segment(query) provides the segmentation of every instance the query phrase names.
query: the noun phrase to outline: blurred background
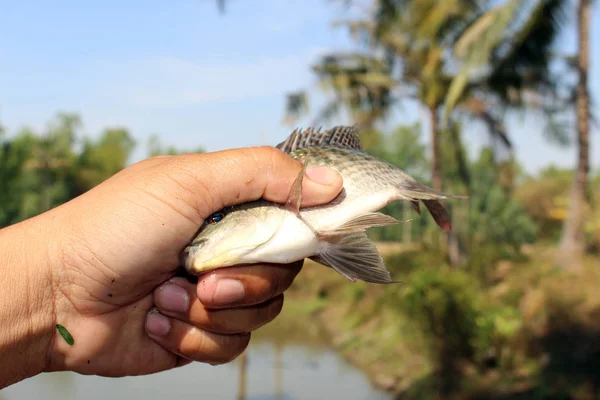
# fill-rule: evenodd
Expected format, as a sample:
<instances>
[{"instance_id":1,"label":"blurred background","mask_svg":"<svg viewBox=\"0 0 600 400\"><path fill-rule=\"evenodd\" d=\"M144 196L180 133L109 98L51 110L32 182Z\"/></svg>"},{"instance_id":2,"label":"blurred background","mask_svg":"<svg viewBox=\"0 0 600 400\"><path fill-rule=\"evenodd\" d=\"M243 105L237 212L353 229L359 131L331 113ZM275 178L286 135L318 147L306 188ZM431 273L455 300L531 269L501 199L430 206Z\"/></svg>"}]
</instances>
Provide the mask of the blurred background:
<instances>
[{"instance_id":1,"label":"blurred background","mask_svg":"<svg viewBox=\"0 0 600 400\"><path fill-rule=\"evenodd\" d=\"M600 79L598 68L600 24L597 1L581 0L149 0L88 2L0 1L0 228L40 213L76 197L132 163L153 155L211 151L234 147L278 144L296 127L357 124L365 148L435 188L471 197L448 202L455 231L443 235L428 215L420 216L403 202L387 206L386 213L411 222L370 231L399 285L380 286L348 282L329 269L308 262L287 296L281 317L255 334L249 350L237 361L220 367L197 364L149 377L111 379L64 373L41 375L0 391L0 399L128 398L135 394L148 398L265 399L324 399L338 396L348 399L600 399L600 148L596 141Z\"/></svg>"}]
</instances>

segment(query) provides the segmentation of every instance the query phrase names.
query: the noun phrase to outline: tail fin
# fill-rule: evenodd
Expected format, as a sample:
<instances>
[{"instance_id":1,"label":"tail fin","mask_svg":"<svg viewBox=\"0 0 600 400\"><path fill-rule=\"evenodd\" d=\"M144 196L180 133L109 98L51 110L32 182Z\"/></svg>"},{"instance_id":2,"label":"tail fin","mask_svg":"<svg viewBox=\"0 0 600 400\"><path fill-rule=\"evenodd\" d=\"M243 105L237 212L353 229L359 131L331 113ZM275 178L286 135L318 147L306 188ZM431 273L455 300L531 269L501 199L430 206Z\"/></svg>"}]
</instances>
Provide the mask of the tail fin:
<instances>
[{"instance_id":1,"label":"tail fin","mask_svg":"<svg viewBox=\"0 0 600 400\"><path fill-rule=\"evenodd\" d=\"M451 219L449 214L442 204L436 200L423 200L423 204L424 203L436 222L444 231L449 232L452 228L451 223Z\"/></svg>"},{"instance_id":2,"label":"tail fin","mask_svg":"<svg viewBox=\"0 0 600 400\"><path fill-rule=\"evenodd\" d=\"M401 187L398 188L398 199L410 200L417 211L420 213L418 202L420 199L425 205L436 222L444 231L448 232L452 229L450 216L447 210L439 200L450 198L459 199L467 199L469 196L447 194L439 192L427 186L421 184L413 180L409 180L402 183Z\"/></svg>"}]
</instances>

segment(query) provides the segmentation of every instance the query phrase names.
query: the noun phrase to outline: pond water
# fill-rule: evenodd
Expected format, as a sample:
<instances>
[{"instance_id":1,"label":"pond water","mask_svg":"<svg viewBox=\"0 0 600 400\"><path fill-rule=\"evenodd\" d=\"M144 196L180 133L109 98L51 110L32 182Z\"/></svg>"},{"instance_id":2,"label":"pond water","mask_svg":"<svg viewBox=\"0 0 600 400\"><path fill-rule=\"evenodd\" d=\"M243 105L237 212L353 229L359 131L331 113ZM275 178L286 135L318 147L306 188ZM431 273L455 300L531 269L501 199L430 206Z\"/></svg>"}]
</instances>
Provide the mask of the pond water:
<instances>
[{"instance_id":1,"label":"pond water","mask_svg":"<svg viewBox=\"0 0 600 400\"><path fill-rule=\"evenodd\" d=\"M0 400L46 399L57 400L95 399L99 400L141 398L146 400L163 399L175 400L179 399L270 400L317 400L335 398L350 400L388 400L389 396L373 387L362 372L346 363L344 359L323 344L313 341L306 343L296 340L282 340L282 334L276 340L258 335L252 341L247 351L245 374L243 357L229 364L214 367L206 364L195 363L173 370L147 376L120 378L116 379L82 375L66 372L43 374L11 386L0 391Z\"/></svg>"}]
</instances>

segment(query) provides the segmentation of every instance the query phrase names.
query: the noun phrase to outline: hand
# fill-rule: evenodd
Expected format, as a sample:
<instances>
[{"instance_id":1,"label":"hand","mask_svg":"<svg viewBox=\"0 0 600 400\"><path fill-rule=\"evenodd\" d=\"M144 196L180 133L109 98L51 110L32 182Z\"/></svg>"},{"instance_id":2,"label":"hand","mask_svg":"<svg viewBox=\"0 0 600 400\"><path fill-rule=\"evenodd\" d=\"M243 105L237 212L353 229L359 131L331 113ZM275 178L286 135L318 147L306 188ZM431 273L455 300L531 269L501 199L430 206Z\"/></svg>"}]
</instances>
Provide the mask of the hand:
<instances>
[{"instance_id":1,"label":"hand","mask_svg":"<svg viewBox=\"0 0 600 400\"><path fill-rule=\"evenodd\" d=\"M248 346L250 332L277 317L283 303L283 294L301 268L301 262L290 265L256 265L221 269L200 277L197 283L175 276L179 263L179 253L192 238L205 218L225 206L262 198L281 203L286 201L289 189L301 168L301 163L273 148L262 147L195 155L155 157L129 167L83 195L37 218L36 224L52 224L53 228L45 231L45 240L60 243L50 248L61 250L45 276L52 284L51 313L46 324L62 323L74 337L74 345L70 347L55 329L49 344L45 371L70 370L85 374L116 376L146 374L172 368L194 360L215 364L231 361ZM342 180L337 172L328 169L308 167L303 185L302 205L324 204L334 199L341 190Z\"/></svg>"}]
</instances>

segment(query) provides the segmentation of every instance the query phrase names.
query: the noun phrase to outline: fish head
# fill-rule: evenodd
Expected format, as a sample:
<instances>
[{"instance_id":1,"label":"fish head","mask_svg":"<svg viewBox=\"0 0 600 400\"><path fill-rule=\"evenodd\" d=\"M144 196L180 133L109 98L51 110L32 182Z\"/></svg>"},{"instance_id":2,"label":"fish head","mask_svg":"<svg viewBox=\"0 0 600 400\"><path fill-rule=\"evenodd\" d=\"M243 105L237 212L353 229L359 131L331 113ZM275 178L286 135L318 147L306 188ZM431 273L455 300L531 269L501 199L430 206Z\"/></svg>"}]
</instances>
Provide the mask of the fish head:
<instances>
[{"instance_id":1,"label":"fish head","mask_svg":"<svg viewBox=\"0 0 600 400\"><path fill-rule=\"evenodd\" d=\"M181 263L189 272L197 274L223 267L247 263L245 256L253 251L258 247L269 241L277 231L283 220L277 217L277 207L247 205L226 208L213 214L206 219L193 241L185 248L181 255Z\"/></svg>"}]
</instances>

